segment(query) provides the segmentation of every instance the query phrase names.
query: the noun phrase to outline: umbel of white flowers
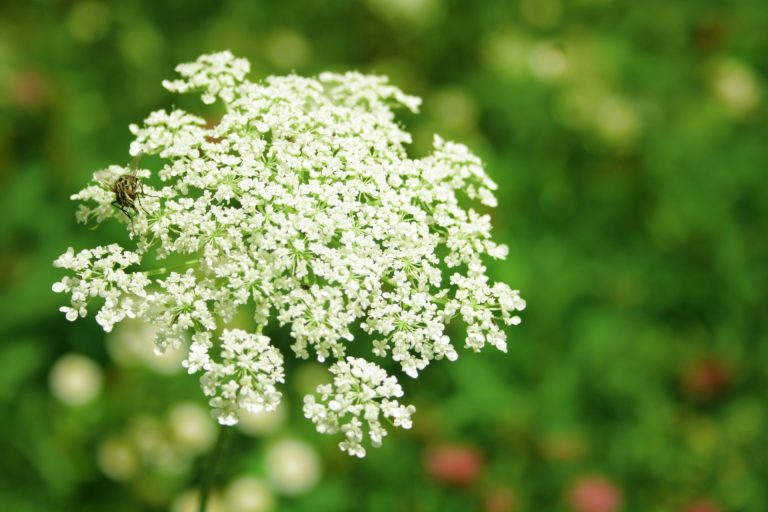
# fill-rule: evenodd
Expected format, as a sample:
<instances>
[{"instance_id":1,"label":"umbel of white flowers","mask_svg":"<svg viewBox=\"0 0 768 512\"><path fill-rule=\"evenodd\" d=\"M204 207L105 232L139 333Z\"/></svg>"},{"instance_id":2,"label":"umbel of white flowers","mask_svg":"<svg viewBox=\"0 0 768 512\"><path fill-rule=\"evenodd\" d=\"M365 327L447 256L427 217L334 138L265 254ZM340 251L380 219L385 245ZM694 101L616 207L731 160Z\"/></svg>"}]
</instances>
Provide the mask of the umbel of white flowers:
<instances>
[{"instance_id":1,"label":"umbel of white flowers","mask_svg":"<svg viewBox=\"0 0 768 512\"><path fill-rule=\"evenodd\" d=\"M505 258L508 248L492 241L490 216L462 206L463 196L493 208L495 184L485 173L481 161L464 146L435 137L433 153L422 159L409 158L404 147L412 138L395 121L392 108L402 106L416 112L421 99L406 95L383 78L355 73L273 77L255 83L246 79L250 64L227 51L208 55L177 67L180 79L162 82L166 89L179 93L200 92L204 103L222 102L226 113L213 127L196 115L180 110L152 112L142 125L129 126L136 139L130 145L131 156L158 155L164 163L158 175L163 187L136 189L136 211L130 218L113 206L115 180L126 174L145 180L151 172L140 167L111 166L94 174L92 183L71 198L82 201L76 216L81 223L115 218L126 225L137 246L131 251L114 244L76 252L70 247L54 264L71 272L53 286L53 291L71 293L71 305L61 308L69 321L86 315L88 303L98 296L104 300L95 319L107 331L124 318L140 317L158 327L157 351L191 342L184 366L190 373L201 373L201 385L220 424L236 424L239 410L274 410L282 396L277 386L284 381L283 355L262 331L271 318L290 327L294 356L331 362L332 383L318 387L316 396L305 396L304 413L322 433L343 433L342 450L363 457L365 433L374 447L387 435L381 420L409 429L414 407L399 404L403 391L396 379L376 364L346 355L355 324L371 337L374 356L393 360L414 379L433 359L456 360L457 353L444 328L457 316L468 326L464 345L477 352L487 344L506 351L506 336L499 324L516 325L525 303L506 283L490 283L482 257ZM245 306L254 311L254 332L230 328L234 314ZM187 261L181 266L141 270L142 260L154 261L181 254Z\"/></svg>"}]
</instances>

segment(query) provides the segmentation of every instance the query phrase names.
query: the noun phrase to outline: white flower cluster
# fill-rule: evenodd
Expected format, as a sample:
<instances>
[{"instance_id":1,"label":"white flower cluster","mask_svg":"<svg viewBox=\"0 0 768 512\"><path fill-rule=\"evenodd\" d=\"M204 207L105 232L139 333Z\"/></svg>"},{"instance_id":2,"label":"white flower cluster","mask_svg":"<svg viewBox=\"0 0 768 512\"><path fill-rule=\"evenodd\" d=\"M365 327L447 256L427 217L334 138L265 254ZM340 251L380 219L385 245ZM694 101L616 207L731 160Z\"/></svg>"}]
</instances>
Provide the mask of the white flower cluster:
<instances>
[{"instance_id":1,"label":"white flower cluster","mask_svg":"<svg viewBox=\"0 0 768 512\"><path fill-rule=\"evenodd\" d=\"M361 416L367 423L373 445L383 438L379 415L407 428L412 408L399 405L400 387L377 366L345 356L357 324L372 341L372 354L396 361L405 373L415 378L433 359L457 359L456 349L446 333L446 324L459 316L467 326L466 346L475 351L489 344L506 351L506 335L501 325L516 325L525 303L507 284L489 282L483 258L505 258L508 248L492 241L490 216L463 205L472 199L488 207L496 206L495 183L485 174L481 161L462 145L435 138L433 153L422 159L409 158L404 147L412 138L395 121L392 107L403 106L416 111L420 102L375 76L323 73L314 80L297 76L271 77L260 83L247 81L248 62L224 51L178 67L181 78L163 84L175 92L199 91L206 103L222 101L225 113L213 127L191 114L179 110L153 112L143 124L129 127L136 138L129 149L137 162L143 155L157 155L165 161L157 176L162 185L154 188L145 182L152 174L138 163L129 168L113 166L94 174L94 183L72 198L89 203L79 207L78 220L100 222L113 217L129 226L138 247L131 253L114 245L62 256L56 263L75 273L53 286L55 291L72 292L72 307L63 309L70 320L85 315L87 298L99 295L107 301L97 317L106 330L125 316L141 316L158 328L156 344L159 351L193 340L185 365L190 372L202 372L201 382L221 423L235 423L238 409L272 409L281 398L274 385L283 380L281 355L260 332L271 319L289 327L296 357L333 361L334 385L320 389L321 403L308 398L305 413L324 432L340 430L347 436L341 448L356 455L363 454ZM112 206L117 197L110 184L128 172L142 180L130 217ZM229 328L235 312L253 310L256 335ZM186 260L180 265L130 272L125 267L171 258Z\"/></svg>"},{"instance_id":2,"label":"white flower cluster","mask_svg":"<svg viewBox=\"0 0 768 512\"><path fill-rule=\"evenodd\" d=\"M212 345L212 334L208 331L198 332L193 336L189 356L183 364L191 374L203 369L204 373L201 381L204 393L212 398L210 404L213 408L213 413L220 423L226 425L236 424L238 420L238 411L242 409L255 413L274 410L280 404L281 394L276 388L276 384L284 382L283 359L278 349L272 346L268 337L235 329L231 330L225 329L221 335L221 363L214 362L208 353Z\"/></svg>"},{"instance_id":3,"label":"white flower cluster","mask_svg":"<svg viewBox=\"0 0 768 512\"><path fill-rule=\"evenodd\" d=\"M315 423L318 433L333 434L341 430L346 439L339 444L342 451L364 458L366 451L362 444L364 436L362 419L367 423L369 437L374 447L379 447L387 433L380 421L381 416L395 426L409 429L412 425L411 416L415 410L414 406L402 406L396 399L403 395L403 390L394 377L387 375L386 371L374 364L359 358L347 357L345 361L340 361L330 366L330 371L334 376L333 383L318 386L317 391L320 395L319 403L313 395L306 396L304 400L304 415Z\"/></svg>"},{"instance_id":4,"label":"white flower cluster","mask_svg":"<svg viewBox=\"0 0 768 512\"><path fill-rule=\"evenodd\" d=\"M105 301L96 317L97 321L107 333L111 331L114 324L127 317L132 318L143 313L146 296L145 288L151 283L145 273L137 272L126 272L126 267L139 264L141 259L138 254L123 249L115 243L110 245L87 249L75 254L71 247L54 262L54 266L72 271L75 276L67 276L52 286L53 291L58 293L65 292L71 294L71 307L64 306L60 309L70 321L86 316L88 302L93 297L101 297Z\"/></svg>"}]
</instances>

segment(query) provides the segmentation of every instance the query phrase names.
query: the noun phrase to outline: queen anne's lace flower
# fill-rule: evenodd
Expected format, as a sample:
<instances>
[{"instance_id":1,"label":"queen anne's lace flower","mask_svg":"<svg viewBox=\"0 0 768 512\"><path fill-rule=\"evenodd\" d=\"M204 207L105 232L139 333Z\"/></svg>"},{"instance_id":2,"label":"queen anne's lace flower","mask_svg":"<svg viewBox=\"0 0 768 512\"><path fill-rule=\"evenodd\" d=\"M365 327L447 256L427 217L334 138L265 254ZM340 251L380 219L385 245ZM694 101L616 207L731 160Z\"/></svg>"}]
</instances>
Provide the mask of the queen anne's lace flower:
<instances>
[{"instance_id":1,"label":"queen anne's lace flower","mask_svg":"<svg viewBox=\"0 0 768 512\"><path fill-rule=\"evenodd\" d=\"M205 103L222 102L226 112L214 126L183 110L153 112L142 125L132 125L131 156L157 155L165 162L157 174L162 187L149 186L150 171L137 164L127 167L113 166L95 173L93 183L72 197L83 202L76 215L80 222L100 222L113 217L129 226L137 249L128 252L115 244L77 253L70 249L55 264L74 273L54 285L54 291L72 293L72 305L62 308L69 320L85 315L89 299L99 296L105 301L96 318L106 331L125 317L141 316L159 328L155 344L159 352L192 339L185 366L190 373L201 372L201 384L220 423L234 424L239 410L272 410L281 399L275 385L283 381L282 354L261 332L271 318L289 327L296 357L332 361L333 383L318 388L320 398L306 397L305 414L322 433L343 432L342 450L363 456L364 426L373 445L378 446L385 434L380 418L408 429L413 407L399 404L402 388L380 366L345 355L356 323L372 339L372 354L393 360L413 378L433 360L459 357L445 326L459 316L467 326L466 347L477 351L487 344L506 351L506 335L501 325L518 325L525 302L506 284L489 282L483 258L506 258L507 248L492 241L490 215L463 206L467 200L495 207L495 183L486 175L480 160L462 145L434 138L434 152L422 159L409 159L404 146L412 139L395 121L392 107L404 106L415 112L421 101L388 84L385 78L352 73L322 73L318 78L270 77L260 84L248 81L249 62L222 51L176 67L182 78L164 82L165 88L178 92L200 91ZM132 220L114 207L110 183L129 172L143 182ZM246 307L253 312L255 327L251 333L227 328L236 313ZM139 266L175 255L185 263L140 271Z\"/></svg>"}]
</instances>

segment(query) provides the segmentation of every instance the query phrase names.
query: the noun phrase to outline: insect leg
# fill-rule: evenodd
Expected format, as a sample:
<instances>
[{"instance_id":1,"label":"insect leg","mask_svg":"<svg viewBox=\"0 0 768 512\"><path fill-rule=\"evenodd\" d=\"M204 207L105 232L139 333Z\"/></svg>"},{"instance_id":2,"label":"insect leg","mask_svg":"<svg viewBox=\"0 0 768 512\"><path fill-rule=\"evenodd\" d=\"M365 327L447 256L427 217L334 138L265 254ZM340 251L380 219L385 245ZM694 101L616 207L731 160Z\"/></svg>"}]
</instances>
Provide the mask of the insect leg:
<instances>
[{"instance_id":1,"label":"insect leg","mask_svg":"<svg viewBox=\"0 0 768 512\"><path fill-rule=\"evenodd\" d=\"M152 197L162 197L157 195L151 194L149 194L144 191L144 184L145 183L141 182L139 192L140 190L140 194L145 196Z\"/></svg>"},{"instance_id":2,"label":"insect leg","mask_svg":"<svg viewBox=\"0 0 768 512\"><path fill-rule=\"evenodd\" d=\"M130 219L131 219L131 217L120 202L116 200L111 203L111 205L119 210Z\"/></svg>"},{"instance_id":3,"label":"insect leg","mask_svg":"<svg viewBox=\"0 0 768 512\"><path fill-rule=\"evenodd\" d=\"M143 184L141 184L139 189L139 193L136 194L136 198L135 202L138 203L139 207L146 213L144 214L150 215L144 207L140 200L141 195L146 195L143 190ZM134 204L134 209L136 209L135 206Z\"/></svg>"},{"instance_id":4,"label":"insect leg","mask_svg":"<svg viewBox=\"0 0 768 512\"><path fill-rule=\"evenodd\" d=\"M129 220L131 225L131 230L134 235L135 233L133 219L132 217L125 208L119 201L115 200L110 204L120 210Z\"/></svg>"}]
</instances>

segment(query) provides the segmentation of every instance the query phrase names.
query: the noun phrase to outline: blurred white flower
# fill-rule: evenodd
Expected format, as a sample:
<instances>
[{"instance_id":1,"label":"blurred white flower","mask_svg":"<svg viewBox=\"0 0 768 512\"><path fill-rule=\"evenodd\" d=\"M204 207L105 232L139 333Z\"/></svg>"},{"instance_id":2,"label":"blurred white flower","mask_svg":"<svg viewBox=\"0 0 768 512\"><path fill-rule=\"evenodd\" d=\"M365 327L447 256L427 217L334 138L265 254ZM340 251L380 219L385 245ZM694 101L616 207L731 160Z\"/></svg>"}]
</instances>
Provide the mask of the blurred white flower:
<instances>
[{"instance_id":1,"label":"blurred white flower","mask_svg":"<svg viewBox=\"0 0 768 512\"><path fill-rule=\"evenodd\" d=\"M475 128L477 123L478 115L478 108L476 103L472 96L462 89L454 87L449 87L438 91L432 99L432 111L435 118L439 125L449 130L462 131L466 132Z\"/></svg>"},{"instance_id":2,"label":"blurred white flower","mask_svg":"<svg viewBox=\"0 0 768 512\"><path fill-rule=\"evenodd\" d=\"M268 446L266 453L266 468L269 481L278 492L288 495L302 494L315 486L320 477L320 462L316 451L308 444L299 440L285 439Z\"/></svg>"},{"instance_id":3,"label":"blurred white flower","mask_svg":"<svg viewBox=\"0 0 768 512\"><path fill-rule=\"evenodd\" d=\"M185 346L167 349L164 353L155 353L154 348L154 340L158 332L158 328L142 319L127 319L120 323L115 328L107 337L107 351L115 362L123 366L129 367L141 364L158 373L168 375L179 373L182 369L181 365L187 351Z\"/></svg>"},{"instance_id":4,"label":"blurred white flower","mask_svg":"<svg viewBox=\"0 0 768 512\"><path fill-rule=\"evenodd\" d=\"M240 411L240 420L237 425L238 429L245 434L253 436L261 436L273 434L279 430L285 422L286 410L285 400L277 408L271 411L263 410L259 412L251 412L246 410Z\"/></svg>"},{"instance_id":5,"label":"blurred white flower","mask_svg":"<svg viewBox=\"0 0 768 512\"><path fill-rule=\"evenodd\" d=\"M561 96L557 114L560 121L567 126L597 135L603 141L618 148L631 146L643 132L643 122L639 109L631 100L616 94L612 94L603 88L583 85L570 88Z\"/></svg>"},{"instance_id":6,"label":"blurred white flower","mask_svg":"<svg viewBox=\"0 0 768 512\"><path fill-rule=\"evenodd\" d=\"M275 508L275 498L269 489L262 480L256 477L246 475L238 478L231 482L224 491L224 497L227 507L230 512L272 512Z\"/></svg>"},{"instance_id":7,"label":"blurred white flower","mask_svg":"<svg viewBox=\"0 0 768 512\"><path fill-rule=\"evenodd\" d=\"M534 76L546 82L550 82L555 81L563 76L567 69L568 65L568 60L562 47L549 41L538 42L531 50L528 59L530 69Z\"/></svg>"},{"instance_id":8,"label":"blurred white flower","mask_svg":"<svg viewBox=\"0 0 768 512\"><path fill-rule=\"evenodd\" d=\"M155 459L151 461L151 467L159 474L171 477L179 477L188 474L192 467L192 462L188 456L172 444L163 445L163 449L156 454Z\"/></svg>"},{"instance_id":9,"label":"blurred white flower","mask_svg":"<svg viewBox=\"0 0 768 512\"><path fill-rule=\"evenodd\" d=\"M133 445L127 440L121 437L110 437L99 444L97 451L97 462L99 467L105 475L114 480L123 481L133 478L136 474L139 468L139 462L138 455Z\"/></svg>"},{"instance_id":10,"label":"blurred white flower","mask_svg":"<svg viewBox=\"0 0 768 512\"><path fill-rule=\"evenodd\" d=\"M217 434L215 424L208 411L198 404L192 403L179 403L172 408L168 415L168 422L174 441L184 449L193 454L203 453L207 451L213 446Z\"/></svg>"},{"instance_id":11,"label":"blurred white flower","mask_svg":"<svg viewBox=\"0 0 768 512\"><path fill-rule=\"evenodd\" d=\"M140 454L143 465L166 475L173 476L184 474L190 469L191 461L184 449L176 444L169 429L165 423L158 418L148 415L140 415L133 418L127 426L127 435Z\"/></svg>"},{"instance_id":12,"label":"blurred white flower","mask_svg":"<svg viewBox=\"0 0 768 512\"><path fill-rule=\"evenodd\" d=\"M711 74L712 87L716 96L734 117L740 117L754 110L760 102L762 92L758 81L753 70L739 61L728 59L723 59L714 65Z\"/></svg>"},{"instance_id":13,"label":"blurred white flower","mask_svg":"<svg viewBox=\"0 0 768 512\"><path fill-rule=\"evenodd\" d=\"M103 378L101 368L92 360L84 356L76 354L67 354L58 359L51 370L49 380L52 393L60 400L69 406L79 406L91 402L101 391Z\"/></svg>"},{"instance_id":14,"label":"blurred white flower","mask_svg":"<svg viewBox=\"0 0 768 512\"><path fill-rule=\"evenodd\" d=\"M199 512L199 491L195 489L188 489L179 494L173 501L170 508L171 512ZM230 510L225 504L222 498L218 492L214 491L209 495L206 512L240 512L236 510Z\"/></svg>"},{"instance_id":15,"label":"blurred white flower","mask_svg":"<svg viewBox=\"0 0 768 512\"><path fill-rule=\"evenodd\" d=\"M523 75L527 72L529 64L529 56L532 45L530 38L525 34L512 29L507 29L490 33L483 38L481 49L484 65L497 74L506 78L515 78Z\"/></svg>"},{"instance_id":16,"label":"blurred white flower","mask_svg":"<svg viewBox=\"0 0 768 512\"><path fill-rule=\"evenodd\" d=\"M627 144L633 141L640 134L641 126L640 119L634 106L627 99L612 95L601 98L601 100L597 105L593 105L595 128L599 135L609 142L619 145Z\"/></svg>"},{"instance_id":17,"label":"blurred white flower","mask_svg":"<svg viewBox=\"0 0 768 512\"><path fill-rule=\"evenodd\" d=\"M153 460L170 442L167 429L162 421L155 417L147 414L141 414L131 418L126 427L127 436L137 448L144 459Z\"/></svg>"},{"instance_id":18,"label":"blurred white flower","mask_svg":"<svg viewBox=\"0 0 768 512\"><path fill-rule=\"evenodd\" d=\"M505 325L518 325L524 304L517 291L488 279L485 260L506 257L507 247L492 240L490 215L468 206L471 201L485 209L497 206L495 182L485 173L482 161L465 146L435 136L429 156L411 160L405 148L412 138L397 122L392 108L404 107L416 112L422 101L389 84L387 77L322 72L317 78L271 77L258 84L246 79L251 64L225 50L176 67L179 79L162 82L170 92L201 92L203 103L224 102L224 115L214 127L199 117L179 109L152 112L143 123L129 126L135 137L128 152L137 159L130 167L112 166L94 173L93 183L72 197L80 202L77 220L101 222L113 217L126 224L138 246L130 252L115 244L76 252L71 248L54 262L70 274L52 286L55 292L71 293L71 304L61 308L70 321L86 315L89 302L98 297L105 301L95 317L106 332L124 319L141 318L157 329L154 341L157 353L178 350L191 340L187 358L181 363L191 373L200 373L200 383L220 424L235 425L241 410L274 410L282 398L283 355L262 332L270 320L289 327L295 357L330 363L337 388L347 366L370 369L383 393L372 398L379 408L364 415L375 445L385 434L372 418L380 413L404 427L411 416L392 399L389 377L378 367L345 358L357 326L373 338L373 355L389 358L414 379L433 360L458 358L455 344L446 333L446 326L459 316L467 328L464 346L476 351L488 344L506 351ZM474 107L468 96L454 92L441 99L450 109L463 111L463 123L473 123ZM143 182L152 174L137 163L143 155L158 155L164 162L158 174L160 189ZM123 190L119 203L133 215L115 210L112 184L126 174L136 178L136 189ZM359 430L351 424L340 424L349 453L364 454L362 446L350 437ZM253 311L253 331L232 328L232 319L246 308ZM173 255L183 263L152 269L139 269Z\"/></svg>"},{"instance_id":19,"label":"blurred white flower","mask_svg":"<svg viewBox=\"0 0 768 512\"><path fill-rule=\"evenodd\" d=\"M308 42L302 34L288 29L281 29L270 34L266 41L264 49L266 57L272 65L281 70L290 71L294 71L304 65L311 53L311 49Z\"/></svg>"}]
</instances>

